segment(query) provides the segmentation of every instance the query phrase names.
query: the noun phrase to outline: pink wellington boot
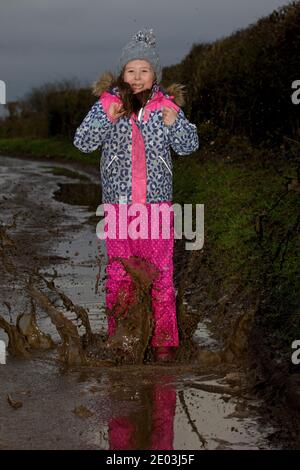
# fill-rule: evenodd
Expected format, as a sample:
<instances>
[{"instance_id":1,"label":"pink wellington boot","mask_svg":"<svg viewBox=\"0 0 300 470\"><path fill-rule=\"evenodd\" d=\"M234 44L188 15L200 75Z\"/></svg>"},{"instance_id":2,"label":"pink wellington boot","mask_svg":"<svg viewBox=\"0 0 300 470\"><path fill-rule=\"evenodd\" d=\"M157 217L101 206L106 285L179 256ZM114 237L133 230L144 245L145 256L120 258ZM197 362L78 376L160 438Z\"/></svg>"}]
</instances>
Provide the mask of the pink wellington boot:
<instances>
[{"instance_id":1,"label":"pink wellington boot","mask_svg":"<svg viewBox=\"0 0 300 470\"><path fill-rule=\"evenodd\" d=\"M153 348L155 361L158 362L170 362L174 359L176 351L177 348L168 346L168 347L161 346L159 347L155 347Z\"/></svg>"}]
</instances>

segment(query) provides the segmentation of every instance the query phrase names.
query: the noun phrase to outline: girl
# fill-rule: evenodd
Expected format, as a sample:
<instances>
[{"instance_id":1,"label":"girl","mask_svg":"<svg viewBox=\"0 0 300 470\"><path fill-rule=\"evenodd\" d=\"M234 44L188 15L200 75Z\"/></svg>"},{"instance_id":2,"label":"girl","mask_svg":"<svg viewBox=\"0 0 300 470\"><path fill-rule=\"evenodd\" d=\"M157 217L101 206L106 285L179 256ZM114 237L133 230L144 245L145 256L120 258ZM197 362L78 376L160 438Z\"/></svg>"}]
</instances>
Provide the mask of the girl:
<instances>
[{"instance_id":1,"label":"girl","mask_svg":"<svg viewBox=\"0 0 300 470\"><path fill-rule=\"evenodd\" d=\"M197 150L199 146L196 126L188 121L180 107L184 104L182 86L175 84L168 89L170 95L159 84L161 80L161 66L157 52L153 30L144 29L136 33L122 51L117 70L118 75L116 79L110 74L104 74L94 86L94 93L99 97L76 131L74 145L83 152L88 153L97 149L102 145L102 155L100 167L102 190L102 202L111 204L118 213L121 204L131 205L136 203L143 204L148 213L149 233L151 229L151 207L154 203L159 207L166 204L170 207L172 203L172 163L170 147L180 155L187 155ZM167 239L162 237L161 229L158 239L122 239L118 231L115 238L106 238L106 244L108 259L106 289L106 305L110 312L121 298L129 304L133 298L131 279L114 257L124 257L137 256L148 260L158 268L159 274L153 284L151 295L154 325L151 345L158 360L169 359L179 343L176 315L176 298L173 279L174 218L170 217L169 222L170 235ZM114 335L116 324L111 314L108 318L108 336Z\"/></svg>"}]
</instances>

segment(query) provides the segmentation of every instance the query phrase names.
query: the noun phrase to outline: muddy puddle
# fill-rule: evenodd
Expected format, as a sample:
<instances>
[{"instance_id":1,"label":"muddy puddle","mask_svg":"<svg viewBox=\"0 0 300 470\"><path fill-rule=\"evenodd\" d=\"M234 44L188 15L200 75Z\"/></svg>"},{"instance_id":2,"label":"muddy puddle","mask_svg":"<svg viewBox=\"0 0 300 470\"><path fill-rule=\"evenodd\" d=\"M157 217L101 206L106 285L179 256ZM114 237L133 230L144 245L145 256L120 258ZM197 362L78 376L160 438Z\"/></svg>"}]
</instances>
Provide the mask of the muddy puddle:
<instances>
[{"instance_id":1,"label":"muddy puddle","mask_svg":"<svg viewBox=\"0 0 300 470\"><path fill-rule=\"evenodd\" d=\"M196 323L192 341L187 341L174 360L163 364L153 362L150 354L143 356L148 360L138 361L145 351L137 350L121 364L114 361L113 348L108 354L102 341L106 334L104 288L106 255L104 246L97 238L95 232L97 220L94 212L100 199L97 175L82 171L78 175L71 165L18 159L1 156L0 163L1 276L0 281L0 340L17 344L16 349L11 348L5 363L0 365L1 390L0 395L0 449L268 449L272 448L270 437L276 431L261 413L261 403L251 392L244 370L231 360L232 348L230 344L222 348L210 334L209 321Z\"/></svg>"}]
</instances>

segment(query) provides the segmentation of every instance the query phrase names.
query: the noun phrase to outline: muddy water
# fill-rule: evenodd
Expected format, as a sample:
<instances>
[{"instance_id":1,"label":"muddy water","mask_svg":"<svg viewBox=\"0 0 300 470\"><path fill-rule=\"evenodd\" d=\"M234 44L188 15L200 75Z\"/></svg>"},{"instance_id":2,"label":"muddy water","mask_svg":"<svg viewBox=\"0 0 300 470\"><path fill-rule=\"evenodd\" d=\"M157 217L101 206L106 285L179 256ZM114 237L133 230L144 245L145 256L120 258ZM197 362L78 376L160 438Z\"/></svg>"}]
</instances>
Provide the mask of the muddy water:
<instances>
[{"instance_id":1,"label":"muddy water","mask_svg":"<svg viewBox=\"0 0 300 470\"><path fill-rule=\"evenodd\" d=\"M260 413L260 402L250 393L243 370L232 364L204 359L218 349L218 345L210 336L208 323L200 323L194 335L194 340L201 350L196 359L165 364L121 365L78 366L66 367L57 361L57 349L29 351L27 358L8 355L6 365L0 365L0 448L12 449L271 449L269 437L275 430ZM37 270L46 280L50 281L76 305L88 310L92 332L105 334L106 330L104 303L105 250L95 236L96 219L93 211L100 199L97 175L85 174L90 179L84 180L73 174L52 174L49 170L50 164L0 156L0 219L3 230L1 240L0 315L10 324L15 324L18 314L32 312L32 300L26 288L29 276L38 290L46 295L57 309L63 310L63 301L41 281L41 277L31 275ZM61 339L47 312L38 304L34 306L38 327L58 343ZM64 315L76 324L76 314L65 310ZM8 344L8 336L0 329L0 338ZM55 163L55 167L73 169L69 166Z\"/></svg>"}]
</instances>

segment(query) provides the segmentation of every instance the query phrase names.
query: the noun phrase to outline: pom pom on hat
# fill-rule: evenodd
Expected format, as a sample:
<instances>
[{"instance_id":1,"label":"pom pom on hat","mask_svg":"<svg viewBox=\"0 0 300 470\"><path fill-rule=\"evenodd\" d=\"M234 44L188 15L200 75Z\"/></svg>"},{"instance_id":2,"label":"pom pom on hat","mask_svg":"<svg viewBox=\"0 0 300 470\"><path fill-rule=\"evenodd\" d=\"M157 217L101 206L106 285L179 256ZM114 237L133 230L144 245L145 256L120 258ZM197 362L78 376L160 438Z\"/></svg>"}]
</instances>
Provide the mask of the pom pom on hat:
<instances>
[{"instance_id":1,"label":"pom pom on hat","mask_svg":"<svg viewBox=\"0 0 300 470\"><path fill-rule=\"evenodd\" d=\"M129 61L137 59L144 60L148 61L152 66L157 78L157 82L161 82L162 74L159 56L156 49L156 40L153 29L142 29L133 35L131 41L122 49L121 54L118 65L117 73L120 73L123 68Z\"/></svg>"},{"instance_id":2,"label":"pom pom on hat","mask_svg":"<svg viewBox=\"0 0 300 470\"><path fill-rule=\"evenodd\" d=\"M149 45L155 47L156 45L156 40L153 29L149 29L149 30L144 29L139 31L133 35L132 40L137 42L138 41L143 41Z\"/></svg>"}]
</instances>

